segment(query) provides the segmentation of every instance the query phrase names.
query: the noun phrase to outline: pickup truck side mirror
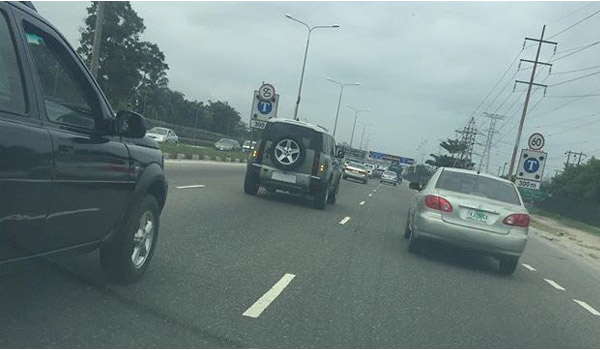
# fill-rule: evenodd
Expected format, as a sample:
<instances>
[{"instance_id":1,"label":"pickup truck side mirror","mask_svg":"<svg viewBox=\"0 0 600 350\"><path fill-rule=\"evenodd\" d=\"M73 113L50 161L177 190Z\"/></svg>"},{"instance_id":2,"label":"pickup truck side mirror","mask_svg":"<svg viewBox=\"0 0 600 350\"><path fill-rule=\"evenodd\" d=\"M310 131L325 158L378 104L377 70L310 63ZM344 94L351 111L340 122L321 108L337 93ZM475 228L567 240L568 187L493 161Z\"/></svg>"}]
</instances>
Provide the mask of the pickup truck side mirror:
<instances>
[{"instance_id":1,"label":"pickup truck side mirror","mask_svg":"<svg viewBox=\"0 0 600 350\"><path fill-rule=\"evenodd\" d=\"M147 129L147 124L145 118L139 114L132 111L122 110L117 113L115 123L115 130L116 134L121 136L133 138L141 138L145 136Z\"/></svg>"},{"instance_id":2,"label":"pickup truck side mirror","mask_svg":"<svg viewBox=\"0 0 600 350\"><path fill-rule=\"evenodd\" d=\"M423 187L418 183L416 182L410 182L409 184L409 188L414 190L421 191Z\"/></svg>"}]
</instances>

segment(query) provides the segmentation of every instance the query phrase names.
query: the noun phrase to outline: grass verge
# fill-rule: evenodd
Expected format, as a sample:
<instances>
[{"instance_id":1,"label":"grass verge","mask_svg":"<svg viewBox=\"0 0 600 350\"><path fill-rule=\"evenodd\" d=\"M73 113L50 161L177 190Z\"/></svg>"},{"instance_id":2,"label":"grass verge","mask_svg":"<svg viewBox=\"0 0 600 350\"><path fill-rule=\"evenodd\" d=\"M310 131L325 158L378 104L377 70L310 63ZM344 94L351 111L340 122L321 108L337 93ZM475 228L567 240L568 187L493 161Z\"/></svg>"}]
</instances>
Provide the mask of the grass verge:
<instances>
[{"instance_id":1,"label":"grass verge","mask_svg":"<svg viewBox=\"0 0 600 350\"><path fill-rule=\"evenodd\" d=\"M216 157L220 157L222 159L229 158L234 159L238 159L242 160L247 159L248 155L242 152L234 152L220 151L213 148L207 147L195 146L180 144L160 144L160 148L164 153L177 154L185 154L185 159L192 159L192 155L198 155L202 159L207 156L214 160Z\"/></svg>"},{"instance_id":2,"label":"grass verge","mask_svg":"<svg viewBox=\"0 0 600 350\"><path fill-rule=\"evenodd\" d=\"M531 215L537 215L549 218L556 220L560 222L566 226L588 232L600 235L600 227L590 225L555 213L549 212L533 206L528 205L527 208Z\"/></svg>"}]
</instances>

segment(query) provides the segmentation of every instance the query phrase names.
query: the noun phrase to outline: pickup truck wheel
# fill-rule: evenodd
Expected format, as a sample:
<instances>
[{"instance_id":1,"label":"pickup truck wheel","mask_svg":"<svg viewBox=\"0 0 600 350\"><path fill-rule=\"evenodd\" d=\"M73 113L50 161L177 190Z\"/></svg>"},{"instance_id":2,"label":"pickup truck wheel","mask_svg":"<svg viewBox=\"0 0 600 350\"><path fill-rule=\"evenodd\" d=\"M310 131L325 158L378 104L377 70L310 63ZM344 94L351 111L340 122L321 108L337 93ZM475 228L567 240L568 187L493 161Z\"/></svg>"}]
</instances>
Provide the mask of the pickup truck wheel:
<instances>
[{"instance_id":1,"label":"pickup truck wheel","mask_svg":"<svg viewBox=\"0 0 600 350\"><path fill-rule=\"evenodd\" d=\"M143 275L151 261L158 237L160 212L156 199L150 195L146 195L138 205L134 209L132 215L128 218L125 226L119 231L111 242L100 248L100 258L103 269L108 276L117 281L123 283L131 283L136 281Z\"/></svg>"}]
</instances>

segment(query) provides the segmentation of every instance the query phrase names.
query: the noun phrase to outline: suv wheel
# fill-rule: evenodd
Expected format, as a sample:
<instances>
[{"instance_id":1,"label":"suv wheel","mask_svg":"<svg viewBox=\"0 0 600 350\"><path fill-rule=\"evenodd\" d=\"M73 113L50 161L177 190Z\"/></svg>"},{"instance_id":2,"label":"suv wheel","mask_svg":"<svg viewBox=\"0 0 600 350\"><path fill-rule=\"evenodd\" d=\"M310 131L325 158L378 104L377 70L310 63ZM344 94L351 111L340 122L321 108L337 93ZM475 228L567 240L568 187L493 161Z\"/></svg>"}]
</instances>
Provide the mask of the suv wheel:
<instances>
[{"instance_id":1,"label":"suv wheel","mask_svg":"<svg viewBox=\"0 0 600 350\"><path fill-rule=\"evenodd\" d=\"M322 210L325 209L326 205L329 201L329 184L326 184L323 189L319 190L315 198L315 207Z\"/></svg>"},{"instance_id":2,"label":"suv wheel","mask_svg":"<svg viewBox=\"0 0 600 350\"><path fill-rule=\"evenodd\" d=\"M124 227L118 232L111 242L100 248L100 258L103 269L112 279L124 283L131 283L137 281L143 274L147 268L152 258L158 236L160 212L156 199L152 195L147 195L133 210L132 215L128 218Z\"/></svg>"},{"instance_id":3,"label":"suv wheel","mask_svg":"<svg viewBox=\"0 0 600 350\"><path fill-rule=\"evenodd\" d=\"M276 141L270 152L273 163L279 168L283 170L294 170L304 163L306 155L306 151L301 141L291 136L284 136Z\"/></svg>"},{"instance_id":4,"label":"suv wheel","mask_svg":"<svg viewBox=\"0 0 600 350\"><path fill-rule=\"evenodd\" d=\"M258 193L259 187L258 176L250 171L247 171L246 174L244 182L244 192L247 194L251 195L255 195Z\"/></svg>"},{"instance_id":5,"label":"suv wheel","mask_svg":"<svg viewBox=\"0 0 600 350\"><path fill-rule=\"evenodd\" d=\"M339 191L339 181L338 183L338 187L337 185L334 191L334 192L329 194L327 202L328 204L332 204L332 205L336 203L337 199L337 195Z\"/></svg>"},{"instance_id":6,"label":"suv wheel","mask_svg":"<svg viewBox=\"0 0 600 350\"><path fill-rule=\"evenodd\" d=\"M506 275L509 275L513 273L518 265L518 260L520 259L513 257L504 257L506 258L501 258L499 261L500 272Z\"/></svg>"}]
</instances>

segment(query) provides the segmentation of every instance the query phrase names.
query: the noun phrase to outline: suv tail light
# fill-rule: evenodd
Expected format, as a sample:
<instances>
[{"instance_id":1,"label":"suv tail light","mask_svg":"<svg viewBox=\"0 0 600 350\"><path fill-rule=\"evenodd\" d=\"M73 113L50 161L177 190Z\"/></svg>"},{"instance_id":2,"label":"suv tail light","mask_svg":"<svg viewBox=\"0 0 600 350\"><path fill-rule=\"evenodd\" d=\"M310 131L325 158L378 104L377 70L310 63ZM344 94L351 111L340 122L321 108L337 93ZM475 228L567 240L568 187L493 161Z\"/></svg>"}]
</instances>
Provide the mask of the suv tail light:
<instances>
[{"instance_id":1,"label":"suv tail light","mask_svg":"<svg viewBox=\"0 0 600 350\"><path fill-rule=\"evenodd\" d=\"M453 211L453 208L451 204L445 199L441 197L433 195L427 195L424 199L424 203L426 207L436 210L449 213Z\"/></svg>"},{"instance_id":2,"label":"suv tail light","mask_svg":"<svg viewBox=\"0 0 600 350\"><path fill-rule=\"evenodd\" d=\"M509 226L526 227L528 227L530 222L530 216L526 214L512 214L508 216L503 220L503 223Z\"/></svg>"},{"instance_id":3,"label":"suv tail light","mask_svg":"<svg viewBox=\"0 0 600 350\"><path fill-rule=\"evenodd\" d=\"M320 158L320 153L316 152L315 153L315 154L312 167L312 175L317 176L319 172Z\"/></svg>"}]
</instances>

